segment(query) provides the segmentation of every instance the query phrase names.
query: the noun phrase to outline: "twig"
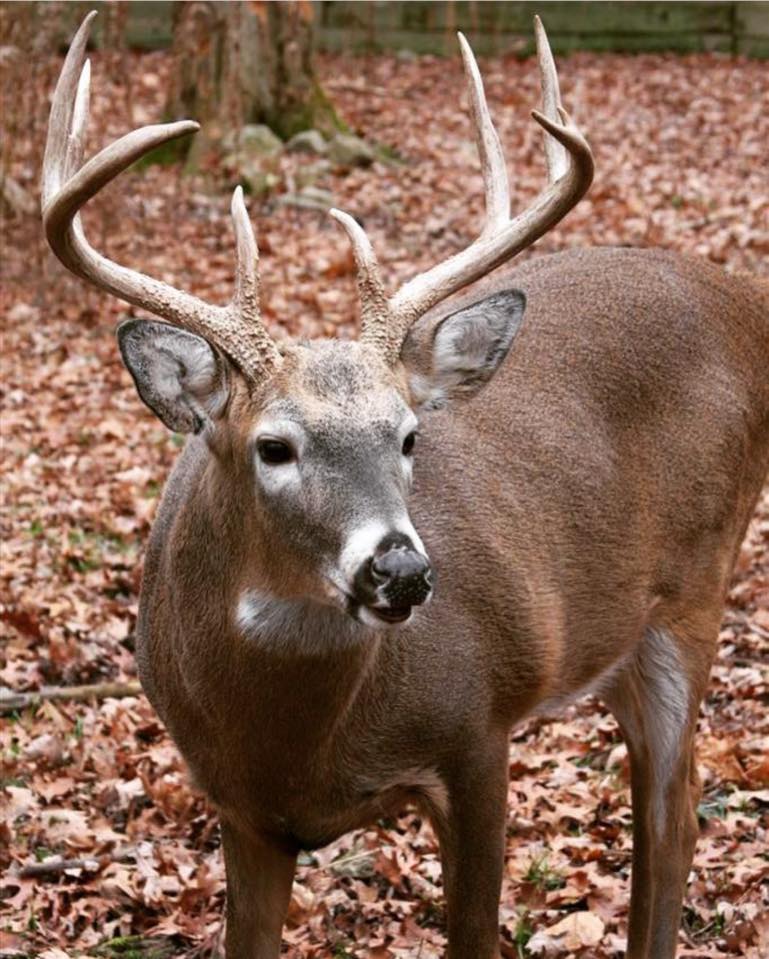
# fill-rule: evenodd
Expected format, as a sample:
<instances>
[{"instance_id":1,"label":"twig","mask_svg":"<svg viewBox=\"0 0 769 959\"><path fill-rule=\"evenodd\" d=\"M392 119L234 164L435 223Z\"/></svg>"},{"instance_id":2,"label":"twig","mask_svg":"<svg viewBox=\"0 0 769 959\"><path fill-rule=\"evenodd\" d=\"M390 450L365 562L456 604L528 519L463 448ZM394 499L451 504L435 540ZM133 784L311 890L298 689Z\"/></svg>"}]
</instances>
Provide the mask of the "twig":
<instances>
[{"instance_id":1,"label":"twig","mask_svg":"<svg viewBox=\"0 0 769 959\"><path fill-rule=\"evenodd\" d=\"M372 858L375 856L378 850L372 848L371 850L355 851L351 851L328 863L326 868L336 871L342 870L348 867L351 863Z\"/></svg>"},{"instance_id":2,"label":"twig","mask_svg":"<svg viewBox=\"0 0 769 959\"><path fill-rule=\"evenodd\" d=\"M39 862L29 863L20 868L18 874L19 878L29 878L52 874L57 874L70 869L82 869L93 871L100 869L103 863L97 858L64 859L57 856Z\"/></svg>"},{"instance_id":3,"label":"twig","mask_svg":"<svg viewBox=\"0 0 769 959\"><path fill-rule=\"evenodd\" d=\"M0 690L0 714L22 709L47 701L86 701L92 699L119 698L139 695L142 691L141 683L135 681L126 683L103 683L66 687L43 687L35 691L18 693L7 690Z\"/></svg>"},{"instance_id":4,"label":"twig","mask_svg":"<svg viewBox=\"0 0 769 959\"><path fill-rule=\"evenodd\" d=\"M375 88L357 83L348 83L340 81L328 81L326 84L327 88L335 92L340 91L348 92L360 95L364 93L367 97L371 97L383 99L392 99L392 93L380 88Z\"/></svg>"},{"instance_id":5,"label":"twig","mask_svg":"<svg viewBox=\"0 0 769 959\"><path fill-rule=\"evenodd\" d=\"M73 859L69 859L58 856L53 856L39 862L28 863L20 867L17 875L21 878L29 878L64 872L73 869L83 869L91 871L98 871L113 862L121 862L131 858L135 855L135 849L127 847L98 857L89 857Z\"/></svg>"}]
</instances>

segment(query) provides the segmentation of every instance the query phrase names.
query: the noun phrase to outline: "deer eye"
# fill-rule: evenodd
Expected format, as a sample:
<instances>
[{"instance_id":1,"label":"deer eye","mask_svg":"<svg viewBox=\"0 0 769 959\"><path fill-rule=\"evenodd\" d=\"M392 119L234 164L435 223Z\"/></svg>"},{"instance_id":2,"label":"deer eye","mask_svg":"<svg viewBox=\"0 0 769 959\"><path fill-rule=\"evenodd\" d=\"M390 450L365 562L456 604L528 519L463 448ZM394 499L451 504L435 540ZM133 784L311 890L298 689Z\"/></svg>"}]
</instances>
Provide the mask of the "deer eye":
<instances>
[{"instance_id":1,"label":"deer eye","mask_svg":"<svg viewBox=\"0 0 769 959\"><path fill-rule=\"evenodd\" d=\"M402 453L406 456L411 456L413 452L416 439L416 432L412 431L404 439L402 447Z\"/></svg>"},{"instance_id":2,"label":"deer eye","mask_svg":"<svg viewBox=\"0 0 769 959\"><path fill-rule=\"evenodd\" d=\"M284 441L276 439L262 439L257 442L257 452L262 462L268 465L278 465L290 462L295 459L295 454L293 449L289 444Z\"/></svg>"}]
</instances>

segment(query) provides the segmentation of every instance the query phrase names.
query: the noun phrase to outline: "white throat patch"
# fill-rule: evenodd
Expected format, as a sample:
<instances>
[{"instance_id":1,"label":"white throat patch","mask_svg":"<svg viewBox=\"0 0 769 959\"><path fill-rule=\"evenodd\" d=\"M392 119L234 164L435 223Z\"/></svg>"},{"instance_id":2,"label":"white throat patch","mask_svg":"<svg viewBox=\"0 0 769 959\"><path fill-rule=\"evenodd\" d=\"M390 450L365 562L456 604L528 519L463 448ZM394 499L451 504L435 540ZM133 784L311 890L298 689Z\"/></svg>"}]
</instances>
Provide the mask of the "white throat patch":
<instances>
[{"instance_id":1,"label":"white throat patch","mask_svg":"<svg viewBox=\"0 0 769 959\"><path fill-rule=\"evenodd\" d=\"M367 638L369 630L342 611L310 600L284 600L253 589L246 589L240 595L233 615L239 631L247 641L278 655L320 655L355 646Z\"/></svg>"}]
</instances>

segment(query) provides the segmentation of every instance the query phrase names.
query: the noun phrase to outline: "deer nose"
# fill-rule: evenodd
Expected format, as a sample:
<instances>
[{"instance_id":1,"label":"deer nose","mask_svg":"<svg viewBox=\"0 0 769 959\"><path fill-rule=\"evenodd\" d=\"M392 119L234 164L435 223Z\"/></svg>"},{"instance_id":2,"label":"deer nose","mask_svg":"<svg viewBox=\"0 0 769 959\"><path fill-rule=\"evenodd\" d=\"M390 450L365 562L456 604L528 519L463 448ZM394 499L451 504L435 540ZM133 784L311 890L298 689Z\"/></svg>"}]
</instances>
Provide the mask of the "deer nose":
<instances>
[{"instance_id":1,"label":"deer nose","mask_svg":"<svg viewBox=\"0 0 769 959\"><path fill-rule=\"evenodd\" d=\"M372 558L370 565L371 577L376 586L378 593L393 607L403 607L423 604L432 591L432 571L430 563L426 556L414 549L411 544L400 543L388 546Z\"/></svg>"}]
</instances>

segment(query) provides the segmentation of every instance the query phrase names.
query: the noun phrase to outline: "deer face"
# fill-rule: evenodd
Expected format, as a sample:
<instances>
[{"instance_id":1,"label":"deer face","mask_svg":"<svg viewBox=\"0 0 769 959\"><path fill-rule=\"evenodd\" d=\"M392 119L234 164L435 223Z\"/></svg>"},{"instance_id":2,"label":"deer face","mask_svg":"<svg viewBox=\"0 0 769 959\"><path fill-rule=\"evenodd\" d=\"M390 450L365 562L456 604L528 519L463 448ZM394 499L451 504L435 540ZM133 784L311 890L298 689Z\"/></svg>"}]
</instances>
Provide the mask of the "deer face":
<instances>
[{"instance_id":1,"label":"deer face","mask_svg":"<svg viewBox=\"0 0 769 959\"><path fill-rule=\"evenodd\" d=\"M425 602L432 592L432 571L424 546L409 517L407 503L411 480L417 418L410 407L406 379L390 369L374 351L359 343L330 341L295 347L286 354L282 368L268 388L268 398L251 427L251 450L256 498L272 541L283 542L305 569L310 568L324 597L367 624L407 621L414 607Z\"/></svg>"},{"instance_id":2,"label":"deer face","mask_svg":"<svg viewBox=\"0 0 769 959\"><path fill-rule=\"evenodd\" d=\"M417 324L405 341L400 361L392 366L369 343L326 341L288 346L279 366L257 391L249 391L236 369L203 338L163 324L131 320L119 329L120 350L144 400L172 430L202 433L216 457L225 448L238 462L221 470L233 485L232 497L242 498L242 478L246 476L253 508L249 513L260 547L260 578L270 593L285 598L309 599L336 606L366 625L401 624L432 596L433 576L429 555L407 512L413 461L419 454L417 413L423 413L429 428L429 409L475 394L494 374L508 350L523 315L524 295L513 290L496 294L432 323Z\"/></svg>"}]
</instances>

